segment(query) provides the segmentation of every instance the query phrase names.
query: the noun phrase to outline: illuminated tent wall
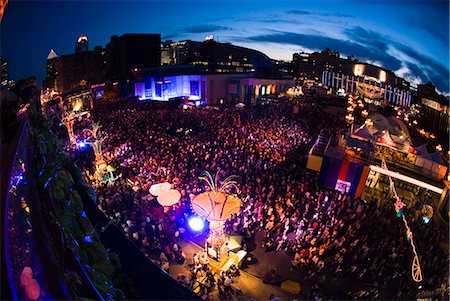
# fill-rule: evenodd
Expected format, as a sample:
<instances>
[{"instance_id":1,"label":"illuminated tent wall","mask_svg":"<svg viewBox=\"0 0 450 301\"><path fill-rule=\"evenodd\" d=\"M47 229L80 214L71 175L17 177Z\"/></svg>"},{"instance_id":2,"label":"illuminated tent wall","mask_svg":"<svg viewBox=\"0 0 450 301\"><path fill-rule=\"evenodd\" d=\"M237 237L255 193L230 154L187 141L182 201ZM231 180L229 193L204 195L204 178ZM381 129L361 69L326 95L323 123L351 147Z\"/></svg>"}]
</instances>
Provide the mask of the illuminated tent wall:
<instances>
[{"instance_id":1,"label":"illuminated tent wall","mask_svg":"<svg viewBox=\"0 0 450 301\"><path fill-rule=\"evenodd\" d=\"M369 173L369 167L361 163L350 162L346 160L332 157L324 156L322 164L321 164L319 181L327 188L343 191L345 190L349 195L357 198L361 196Z\"/></svg>"}]
</instances>

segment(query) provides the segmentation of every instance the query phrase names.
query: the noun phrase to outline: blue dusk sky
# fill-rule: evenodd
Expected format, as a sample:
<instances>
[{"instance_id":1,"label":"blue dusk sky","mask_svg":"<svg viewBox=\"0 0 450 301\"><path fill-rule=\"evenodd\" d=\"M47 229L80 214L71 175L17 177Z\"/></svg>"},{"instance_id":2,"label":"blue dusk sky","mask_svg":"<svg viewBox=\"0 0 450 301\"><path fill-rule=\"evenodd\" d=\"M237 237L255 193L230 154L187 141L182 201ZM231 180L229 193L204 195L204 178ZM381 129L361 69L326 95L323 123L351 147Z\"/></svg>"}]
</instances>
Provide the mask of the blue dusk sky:
<instances>
[{"instance_id":1,"label":"blue dusk sky","mask_svg":"<svg viewBox=\"0 0 450 301\"><path fill-rule=\"evenodd\" d=\"M186 39L202 41L207 34L213 34L216 40L259 50L275 59L292 60L292 53L320 51L327 47L339 51L342 56L354 55L360 60L382 66L409 80L414 84L431 81L441 93L449 94L449 0L433 1L320 1L249 0L233 1L140 1L136 2L110 1L27 1L9 0L1 25L1 56L10 59L10 77L16 80L33 75L42 80L45 75L45 60L52 47L58 55L70 54L74 52L75 41L80 34L88 35L90 50L98 45L105 46L109 41L111 35L129 33L160 33L163 41L169 39L176 41Z\"/></svg>"}]
</instances>

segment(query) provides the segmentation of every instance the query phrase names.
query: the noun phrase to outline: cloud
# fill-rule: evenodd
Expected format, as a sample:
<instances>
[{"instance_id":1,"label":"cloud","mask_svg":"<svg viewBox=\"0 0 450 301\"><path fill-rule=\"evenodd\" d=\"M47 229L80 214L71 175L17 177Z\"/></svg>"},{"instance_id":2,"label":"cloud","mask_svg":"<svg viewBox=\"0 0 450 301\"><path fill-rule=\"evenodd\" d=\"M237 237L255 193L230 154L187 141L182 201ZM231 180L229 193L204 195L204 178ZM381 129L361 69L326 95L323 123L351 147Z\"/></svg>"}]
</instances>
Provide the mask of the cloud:
<instances>
[{"instance_id":1,"label":"cloud","mask_svg":"<svg viewBox=\"0 0 450 301\"><path fill-rule=\"evenodd\" d=\"M424 82L430 81L442 91L449 91L449 70L445 66L431 58L419 53L410 47L392 40L390 37L382 35L376 32L359 27L352 27L344 32L355 41L364 45L369 45L387 53L389 52L389 45L393 46L407 57L404 58L404 66L409 70L408 77L420 78ZM391 68L395 71L401 68ZM385 64L387 62L381 61Z\"/></svg>"},{"instance_id":2,"label":"cloud","mask_svg":"<svg viewBox=\"0 0 450 301\"><path fill-rule=\"evenodd\" d=\"M280 44L285 45L295 45L306 48L317 50L321 50L328 48L339 51L342 55L353 55L362 61L375 62L379 62L382 67L393 71L411 81L415 84L420 81L425 82L431 81L440 91L449 92L449 69L439 62L414 50L413 48L399 43L388 36L357 26L344 30L344 34L348 37L343 39L334 38L318 34L306 34L283 31L273 31L267 34L255 35L242 39L248 42L263 42ZM402 55L396 55L394 49L402 53Z\"/></svg>"},{"instance_id":3,"label":"cloud","mask_svg":"<svg viewBox=\"0 0 450 301\"><path fill-rule=\"evenodd\" d=\"M414 20L414 22L408 22L408 25L411 26L415 27L429 34L435 38L439 41L441 41L445 44L449 44L449 35L448 28L445 28L445 26L440 27L436 27L436 26L437 25L428 23L428 18L419 18Z\"/></svg>"},{"instance_id":4,"label":"cloud","mask_svg":"<svg viewBox=\"0 0 450 301\"><path fill-rule=\"evenodd\" d=\"M325 16L332 16L339 17L350 18L354 18L354 16L352 15L341 13L326 13L322 15Z\"/></svg>"},{"instance_id":5,"label":"cloud","mask_svg":"<svg viewBox=\"0 0 450 301\"><path fill-rule=\"evenodd\" d=\"M421 54L417 52L413 49L407 46L398 43L394 43L394 45L397 49L405 54L412 59L415 63L410 62L408 66L415 74L421 78L423 82L431 81L439 90L449 94L450 89L449 84L449 80L450 74L449 69L442 64L431 58L427 56Z\"/></svg>"},{"instance_id":6,"label":"cloud","mask_svg":"<svg viewBox=\"0 0 450 301\"><path fill-rule=\"evenodd\" d=\"M348 40L338 39L317 35L302 34L289 32L280 32L278 33L254 36L248 37L247 40L255 42L266 42L301 46L307 48L321 50L328 48L338 51L346 55L354 55L362 60L366 59L367 60L378 61L383 62L385 68L395 70L400 69L402 61L386 53L386 47L380 48L363 45L359 43Z\"/></svg>"},{"instance_id":7,"label":"cloud","mask_svg":"<svg viewBox=\"0 0 450 301\"><path fill-rule=\"evenodd\" d=\"M217 31L232 30L232 28L224 26L217 25L211 24L207 24L205 25L200 25L192 26L188 27L183 30L186 33L208 33Z\"/></svg>"},{"instance_id":8,"label":"cloud","mask_svg":"<svg viewBox=\"0 0 450 301\"><path fill-rule=\"evenodd\" d=\"M299 15L307 15L311 14L311 12L303 10L291 10L287 11L288 14Z\"/></svg>"},{"instance_id":9,"label":"cloud","mask_svg":"<svg viewBox=\"0 0 450 301\"><path fill-rule=\"evenodd\" d=\"M370 45L376 48L381 51L387 51L388 49L387 41L391 39L383 36L376 32L367 30L361 27L357 26L352 28L347 29L344 31L348 37L357 42L363 45Z\"/></svg>"}]
</instances>

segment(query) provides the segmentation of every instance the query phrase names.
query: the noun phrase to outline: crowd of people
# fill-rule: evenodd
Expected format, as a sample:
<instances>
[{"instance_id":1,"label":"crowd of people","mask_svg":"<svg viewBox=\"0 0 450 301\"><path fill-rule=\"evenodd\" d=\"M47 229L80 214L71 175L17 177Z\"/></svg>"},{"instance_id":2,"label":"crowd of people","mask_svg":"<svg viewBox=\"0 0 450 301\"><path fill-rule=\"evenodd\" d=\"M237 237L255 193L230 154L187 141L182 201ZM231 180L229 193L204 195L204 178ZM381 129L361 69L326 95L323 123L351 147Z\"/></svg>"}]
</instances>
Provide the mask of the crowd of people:
<instances>
[{"instance_id":1,"label":"crowd of people","mask_svg":"<svg viewBox=\"0 0 450 301\"><path fill-rule=\"evenodd\" d=\"M281 104L252 109L223 108L219 110L204 108L185 111L177 109L156 108L150 104L121 103L96 110L94 117L102 126L101 131L108 135L103 145L103 156L114 165L119 179L112 185L99 187L97 191L100 208L112 219L122 226L124 233L148 255L159 254L161 266L168 271L171 261L182 263L187 259L178 243L186 228L186 220L191 214L190 199L208 188L199 178L203 172L221 170L220 180L230 175L237 175L242 202L242 210L226 223L227 231L241 234L245 241L251 241L259 231L264 233L263 247L266 251L283 250L292 258L292 270L299 270L298 277L311 284L310 297L322 296L340 298L410 297L417 291L409 277L412 259L409 243L405 238L401 220L397 219L388 195L380 208L376 200L358 201L341 192L320 187L317 174L306 171L305 166L308 152L319 134L331 136L345 126L340 120L333 118L315 104L302 105L298 114L292 114L292 106ZM437 243L446 241L446 233L435 229L432 224L424 225L415 214L411 214L418 252L423 255L421 262L426 286L430 288L438 287L446 278L448 258ZM150 185L162 182L169 182L182 193L179 203L165 210L149 197ZM178 281L191 286L200 276L209 279L205 288L206 295L216 283L206 265L194 260L191 276L180 275ZM338 278L351 280L345 290L329 292L327 282ZM229 284L232 276L219 276L218 287L225 293L225 282Z\"/></svg>"}]
</instances>

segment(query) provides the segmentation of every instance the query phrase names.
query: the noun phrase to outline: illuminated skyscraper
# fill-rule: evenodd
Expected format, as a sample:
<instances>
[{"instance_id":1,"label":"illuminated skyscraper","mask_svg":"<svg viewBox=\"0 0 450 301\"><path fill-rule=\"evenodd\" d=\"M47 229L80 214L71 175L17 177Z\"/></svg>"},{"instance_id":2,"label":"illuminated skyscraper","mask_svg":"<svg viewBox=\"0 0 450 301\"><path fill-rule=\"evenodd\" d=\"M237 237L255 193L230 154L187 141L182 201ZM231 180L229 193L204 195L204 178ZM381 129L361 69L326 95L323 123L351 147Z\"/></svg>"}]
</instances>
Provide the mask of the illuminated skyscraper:
<instances>
[{"instance_id":1,"label":"illuminated skyscraper","mask_svg":"<svg viewBox=\"0 0 450 301\"><path fill-rule=\"evenodd\" d=\"M88 51L88 39L86 35L80 35L75 46L75 53L85 52Z\"/></svg>"},{"instance_id":2,"label":"illuminated skyscraper","mask_svg":"<svg viewBox=\"0 0 450 301\"><path fill-rule=\"evenodd\" d=\"M1 86L1 88L9 89L13 87L15 83L14 82L14 81L9 79L9 70L8 59L4 58L0 58L0 62L1 68L0 72L1 78L0 82Z\"/></svg>"},{"instance_id":3,"label":"illuminated skyscraper","mask_svg":"<svg viewBox=\"0 0 450 301\"><path fill-rule=\"evenodd\" d=\"M47 57L46 66L46 78L45 78L43 86L46 88L54 88L55 82L57 75L56 67L57 55L56 53L52 48Z\"/></svg>"}]
</instances>

